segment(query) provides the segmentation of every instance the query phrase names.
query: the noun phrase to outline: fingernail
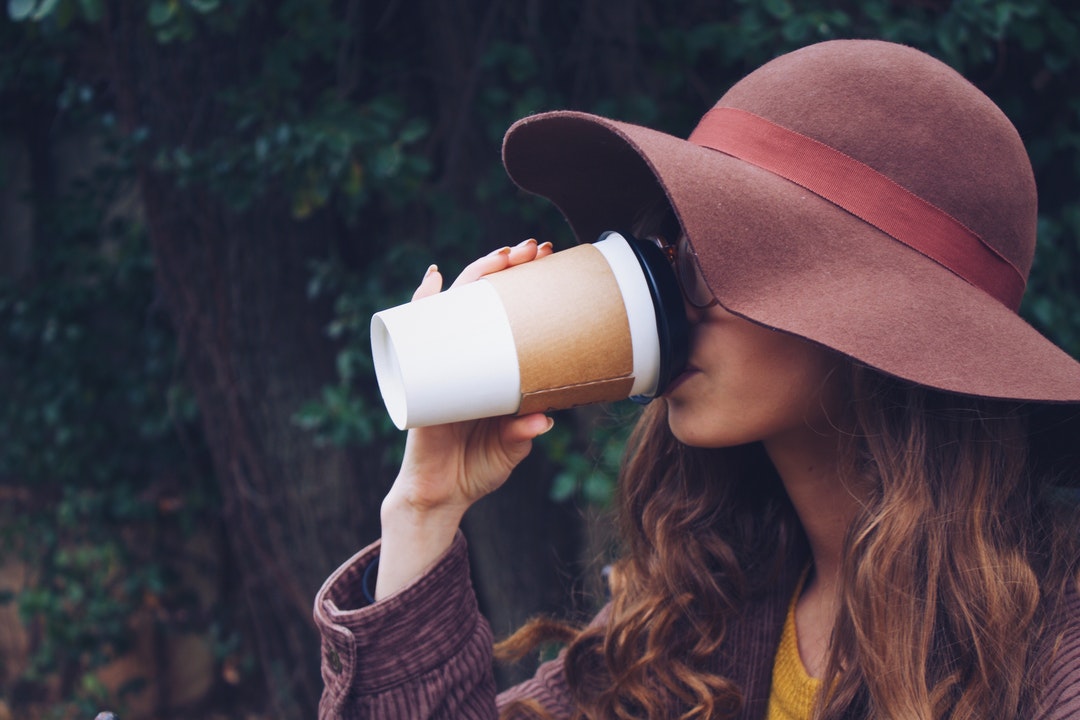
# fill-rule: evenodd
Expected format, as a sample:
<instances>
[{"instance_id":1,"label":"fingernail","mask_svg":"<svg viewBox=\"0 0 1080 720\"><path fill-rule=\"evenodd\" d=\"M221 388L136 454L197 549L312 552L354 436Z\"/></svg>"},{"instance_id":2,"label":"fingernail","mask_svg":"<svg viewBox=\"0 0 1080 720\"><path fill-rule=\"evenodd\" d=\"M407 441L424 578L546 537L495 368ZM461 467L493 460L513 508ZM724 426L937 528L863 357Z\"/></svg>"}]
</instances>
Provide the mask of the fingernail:
<instances>
[{"instance_id":1,"label":"fingernail","mask_svg":"<svg viewBox=\"0 0 1080 720\"><path fill-rule=\"evenodd\" d=\"M546 433L551 430L554 426L555 422L553 418L547 417L547 424L546 428L542 430L539 434L542 435Z\"/></svg>"},{"instance_id":2,"label":"fingernail","mask_svg":"<svg viewBox=\"0 0 1080 720\"><path fill-rule=\"evenodd\" d=\"M538 250L544 250L553 248L553 244L549 241L546 241L538 245Z\"/></svg>"},{"instance_id":3,"label":"fingernail","mask_svg":"<svg viewBox=\"0 0 1080 720\"><path fill-rule=\"evenodd\" d=\"M516 247L521 247L525 246L529 244L536 244L537 242L535 238L529 238L519 243Z\"/></svg>"},{"instance_id":4,"label":"fingernail","mask_svg":"<svg viewBox=\"0 0 1080 720\"><path fill-rule=\"evenodd\" d=\"M431 264L427 269L424 275L425 280L434 273L438 272L438 268L436 264Z\"/></svg>"},{"instance_id":5,"label":"fingernail","mask_svg":"<svg viewBox=\"0 0 1080 720\"><path fill-rule=\"evenodd\" d=\"M491 252L490 255L501 255L499 254L505 255L511 253L511 248L508 246L503 246L503 247Z\"/></svg>"}]
</instances>

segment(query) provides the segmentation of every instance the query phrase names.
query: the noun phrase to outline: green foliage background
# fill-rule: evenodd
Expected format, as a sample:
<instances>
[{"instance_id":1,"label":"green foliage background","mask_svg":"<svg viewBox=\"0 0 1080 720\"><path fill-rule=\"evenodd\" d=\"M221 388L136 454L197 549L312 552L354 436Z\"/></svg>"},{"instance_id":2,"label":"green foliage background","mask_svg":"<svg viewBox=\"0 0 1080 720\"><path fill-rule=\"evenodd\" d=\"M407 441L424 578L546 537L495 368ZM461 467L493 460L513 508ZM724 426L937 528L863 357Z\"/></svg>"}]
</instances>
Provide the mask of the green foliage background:
<instances>
[{"instance_id":1,"label":"green foliage background","mask_svg":"<svg viewBox=\"0 0 1080 720\"><path fill-rule=\"evenodd\" d=\"M1041 191L1039 249L1022 313L1075 357L1080 352L1080 84L1080 6L1048 0L801 2L762 0L708 2L604 2L419 3L449 12L466 8L489 20L468 42L478 49L470 86L449 89L469 103L468 116L491 150L468 188L453 184L455 155L440 146L455 126L415 43L386 36L396 3L373 3L355 17L356 4L329 0L151 0L138 4L149 38L164 47L211 45L259 36L255 81L219 88L212 111L229 132L190 143L165 142L146 127L123 126L105 68L84 63L109 42L108 27L118 5L104 0L9 0L0 25L0 139L73 138L96 149L94 162L77 180L27 198L39 222L30 266L0 279L0 553L25 559L35 569L31 588L0 599L17 605L34 638L34 659L24 676L0 692L11 708L26 706L50 674L62 677L63 702L45 710L55 716L123 705L123 697L106 697L91 671L124 651L130 642L129 617L152 608L165 633L195 629L214 634L221 661L236 653L247 630L228 606L195 616L184 580L184 540L220 522L220 500L197 422L199 411L180 368L170 319L161 305L147 232L140 213L115 211L146 167L239 213L275 194L286 198L295 222L323 217L359 250L329 253L308 267L310 297L334 305L327 331L339 344L336 381L293 413L312 443L370 447L390 474L398 461L398 443L373 386L366 333L372 311L403 301L433 258L451 275L469 259L507 241L489 234L492 222L567 244L567 231L550 207L514 191L497 161L501 135L513 119L541 110L570 107L611 115L684 135L728 85L769 58L811 42L838 37L876 37L915 45L950 63L991 95L1017 125L1029 149ZM556 466L551 493L559 499L606 503L631 409L615 408L595 424L593 416L560 423L541 449ZM350 56L351 85L343 88L324 78ZM607 21L612 15L633 20L614 41ZM0 166L0 183L13 183L12 169Z\"/></svg>"}]
</instances>

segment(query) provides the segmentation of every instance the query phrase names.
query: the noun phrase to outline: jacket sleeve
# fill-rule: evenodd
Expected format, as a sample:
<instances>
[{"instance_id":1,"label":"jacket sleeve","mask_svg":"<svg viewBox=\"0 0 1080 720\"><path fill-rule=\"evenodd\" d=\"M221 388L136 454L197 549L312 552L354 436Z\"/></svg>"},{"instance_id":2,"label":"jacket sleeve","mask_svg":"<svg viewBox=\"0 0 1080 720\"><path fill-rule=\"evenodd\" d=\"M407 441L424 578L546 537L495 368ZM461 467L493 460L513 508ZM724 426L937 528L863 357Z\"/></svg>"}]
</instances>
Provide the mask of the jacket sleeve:
<instances>
[{"instance_id":1,"label":"jacket sleeve","mask_svg":"<svg viewBox=\"0 0 1080 720\"><path fill-rule=\"evenodd\" d=\"M1047 674L1043 689L1038 720L1067 720L1080 717L1080 595L1074 589L1067 595L1061 620L1063 628L1046 652Z\"/></svg>"},{"instance_id":2,"label":"jacket sleeve","mask_svg":"<svg viewBox=\"0 0 1080 720\"><path fill-rule=\"evenodd\" d=\"M362 590L363 573L379 555L379 543L372 544L350 559L329 577L315 598L314 617L322 638L322 674L325 685L319 708L320 720L496 720L499 706L513 700L532 698L556 713L555 718L570 716L560 708L566 703L560 660L545 664L533 679L513 689L497 701L492 666L492 632L479 611L470 579L465 539L460 531L449 551L422 576L392 596L370 605Z\"/></svg>"}]
</instances>

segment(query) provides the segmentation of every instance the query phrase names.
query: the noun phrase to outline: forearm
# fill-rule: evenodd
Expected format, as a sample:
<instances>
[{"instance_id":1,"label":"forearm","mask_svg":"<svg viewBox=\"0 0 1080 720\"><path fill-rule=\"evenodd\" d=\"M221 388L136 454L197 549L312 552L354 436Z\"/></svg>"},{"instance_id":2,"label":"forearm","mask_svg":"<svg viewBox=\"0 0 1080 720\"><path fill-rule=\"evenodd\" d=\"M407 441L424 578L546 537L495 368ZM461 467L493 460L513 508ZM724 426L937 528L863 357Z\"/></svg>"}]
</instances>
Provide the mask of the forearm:
<instances>
[{"instance_id":1,"label":"forearm","mask_svg":"<svg viewBox=\"0 0 1080 720\"><path fill-rule=\"evenodd\" d=\"M432 508L419 508L402 493L391 490L382 505L382 544L374 596L377 601L394 594L420 576L442 557L452 545L465 509L454 505L449 505Z\"/></svg>"},{"instance_id":2,"label":"forearm","mask_svg":"<svg viewBox=\"0 0 1080 720\"><path fill-rule=\"evenodd\" d=\"M360 582L366 568L379 557L380 544L371 545L333 573L319 592L315 604L315 619L323 639L322 670L325 687L319 718L339 720L495 720L495 686L491 668L491 631L477 610L470 579L464 537L456 535L449 550L424 573L388 599L372 605L364 600Z\"/></svg>"}]
</instances>

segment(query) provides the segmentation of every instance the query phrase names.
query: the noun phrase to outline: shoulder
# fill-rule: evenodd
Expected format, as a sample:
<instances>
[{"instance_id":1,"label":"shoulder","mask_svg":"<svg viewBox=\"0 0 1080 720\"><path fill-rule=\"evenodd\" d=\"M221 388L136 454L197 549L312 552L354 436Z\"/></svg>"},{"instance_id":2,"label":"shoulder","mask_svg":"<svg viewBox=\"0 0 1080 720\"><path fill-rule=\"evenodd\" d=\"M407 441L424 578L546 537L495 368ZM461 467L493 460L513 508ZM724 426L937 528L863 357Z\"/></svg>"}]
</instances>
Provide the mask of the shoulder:
<instances>
[{"instance_id":1,"label":"shoulder","mask_svg":"<svg viewBox=\"0 0 1080 720\"><path fill-rule=\"evenodd\" d=\"M1051 620L1052 631L1047 638L1042 656L1045 661L1045 681L1041 695L1041 705L1044 711L1040 716L1046 720L1056 720L1080 716L1080 593L1074 585L1061 600Z\"/></svg>"}]
</instances>

